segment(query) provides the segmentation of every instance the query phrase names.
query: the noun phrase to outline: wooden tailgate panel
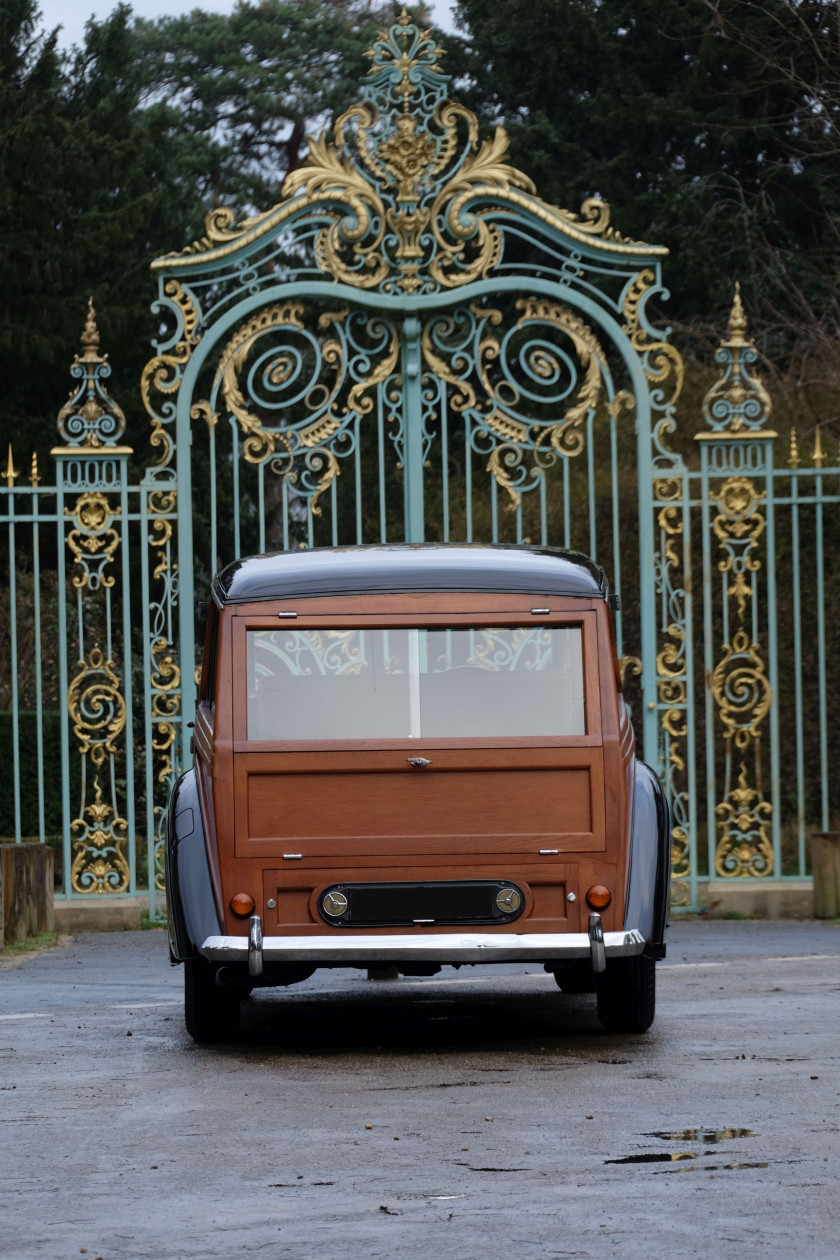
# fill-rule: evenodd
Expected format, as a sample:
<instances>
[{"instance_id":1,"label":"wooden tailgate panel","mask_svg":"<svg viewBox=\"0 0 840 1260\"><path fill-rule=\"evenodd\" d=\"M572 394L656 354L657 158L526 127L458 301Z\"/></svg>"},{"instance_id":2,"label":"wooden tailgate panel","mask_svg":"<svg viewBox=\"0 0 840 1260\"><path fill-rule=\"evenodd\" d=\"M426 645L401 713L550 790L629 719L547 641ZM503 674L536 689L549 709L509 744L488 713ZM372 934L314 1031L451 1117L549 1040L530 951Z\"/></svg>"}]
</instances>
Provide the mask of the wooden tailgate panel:
<instances>
[{"instance_id":1,"label":"wooden tailgate panel","mask_svg":"<svg viewBox=\"0 0 840 1260\"><path fill-rule=\"evenodd\" d=\"M445 770L393 770L298 772L277 773L277 758L273 759L272 772L252 764L249 755L237 755L237 797L246 808L237 808L236 855L256 857L295 851L305 858L382 855L394 858L425 854L534 853L551 848L563 851L602 851L605 847L602 758L600 749L589 749L586 760L589 764L560 767L453 768Z\"/></svg>"}]
</instances>

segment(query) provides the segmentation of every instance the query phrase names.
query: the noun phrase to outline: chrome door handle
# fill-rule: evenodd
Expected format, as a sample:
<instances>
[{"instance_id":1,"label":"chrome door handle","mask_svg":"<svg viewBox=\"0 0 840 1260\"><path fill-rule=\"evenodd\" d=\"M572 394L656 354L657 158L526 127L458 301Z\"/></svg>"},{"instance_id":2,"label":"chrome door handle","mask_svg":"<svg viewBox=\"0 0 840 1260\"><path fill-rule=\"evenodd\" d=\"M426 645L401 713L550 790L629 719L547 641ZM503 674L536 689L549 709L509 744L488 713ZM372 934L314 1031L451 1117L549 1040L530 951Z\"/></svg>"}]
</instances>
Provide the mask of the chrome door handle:
<instances>
[{"instance_id":1,"label":"chrome door handle","mask_svg":"<svg viewBox=\"0 0 840 1260\"><path fill-rule=\"evenodd\" d=\"M431 760L421 757L410 757L405 760L412 766L416 768L424 768L432 764Z\"/></svg>"}]
</instances>

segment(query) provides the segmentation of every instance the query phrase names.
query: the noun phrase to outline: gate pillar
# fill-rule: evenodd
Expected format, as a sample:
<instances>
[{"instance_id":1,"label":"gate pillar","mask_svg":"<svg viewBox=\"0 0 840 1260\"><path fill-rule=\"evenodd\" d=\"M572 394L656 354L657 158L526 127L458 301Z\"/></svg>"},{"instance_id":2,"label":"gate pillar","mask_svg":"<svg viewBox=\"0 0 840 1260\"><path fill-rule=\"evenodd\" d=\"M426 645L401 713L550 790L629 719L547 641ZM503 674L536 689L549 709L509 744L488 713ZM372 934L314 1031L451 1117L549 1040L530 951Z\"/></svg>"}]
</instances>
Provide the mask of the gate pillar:
<instances>
[{"instance_id":1,"label":"gate pillar","mask_svg":"<svg viewBox=\"0 0 840 1260\"><path fill-rule=\"evenodd\" d=\"M54 447L57 484L59 654L60 692L66 699L68 721L61 722L61 765L63 804L63 890L66 895L134 893L136 884L133 743L129 716L132 711L130 577L128 542L129 514L127 465L133 448L119 444L125 427L125 415L104 388L110 370L106 356L100 355L94 308L91 300L82 337L83 354L76 357L70 373L79 383L59 413L56 424L64 444ZM70 757L81 756L80 800L70 800Z\"/></svg>"}]
</instances>

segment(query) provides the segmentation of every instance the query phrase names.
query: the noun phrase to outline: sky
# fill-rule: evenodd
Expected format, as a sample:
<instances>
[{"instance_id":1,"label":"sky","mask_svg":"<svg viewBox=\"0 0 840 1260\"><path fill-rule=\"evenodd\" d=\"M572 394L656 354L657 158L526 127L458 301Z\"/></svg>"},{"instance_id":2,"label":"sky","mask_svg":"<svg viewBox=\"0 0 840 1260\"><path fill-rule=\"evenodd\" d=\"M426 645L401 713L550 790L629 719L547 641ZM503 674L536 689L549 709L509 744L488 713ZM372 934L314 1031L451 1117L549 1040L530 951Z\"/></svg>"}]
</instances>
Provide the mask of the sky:
<instances>
[{"instance_id":1,"label":"sky","mask_svg":"<svg viewBox=\"0 0 840 1260\"><path fill-rule=\"evenodd\" d=\"M82 42L85 24L91 14L100 20L107 16L116 6L117 0L39 0L44 26L49 30L61 24L60 44L65 47ZM184 14L196 8L217 12L229 12L233 9L235 0L166 0L166 4L158 0L129 0L134 13L138 16L153 18L166 15L173 16ZM454 29L451 14L453 4L448 0L429 0L434 19L440 27L446 30Z\"/></svg>"}]
</instances>

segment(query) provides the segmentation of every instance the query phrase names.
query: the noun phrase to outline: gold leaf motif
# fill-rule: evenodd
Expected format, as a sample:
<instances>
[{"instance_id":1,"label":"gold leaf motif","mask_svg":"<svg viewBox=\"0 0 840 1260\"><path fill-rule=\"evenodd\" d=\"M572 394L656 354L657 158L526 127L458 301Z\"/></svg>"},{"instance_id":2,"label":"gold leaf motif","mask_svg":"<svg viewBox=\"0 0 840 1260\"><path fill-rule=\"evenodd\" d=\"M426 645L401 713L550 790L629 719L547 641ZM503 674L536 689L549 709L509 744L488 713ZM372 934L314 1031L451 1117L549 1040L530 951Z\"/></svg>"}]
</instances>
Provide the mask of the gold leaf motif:
<instances>
[{"instance_id":1,"label":"gold leaf motif","mask_svg":"<svg viewBox=\"0 0 840 1260\"><path fill-rule=\"evenodd\" d=\"M158 354L147 363L141 376L141 395L145 408L151 419L152 431L149 440L152 447L162 447L155 466L162 467L169 463L173 450L172 441L164 426L163 421L152 406L151 395L153 389L167 397L177 393L180 388L184 368L190 360L193 349L200 338L198 333L199 315L193 296L175 279L169 279L164 286L164 291L177 307L182 323L182 338L171 351Z\"/></svg>"},{"instance_id":2,"label":"gold leaf motif","mask_svg":"<svg viewBox=\"0 0 840 1260\"><path fill-rule=\"evenodd\" d=\"M655 271L644 267L626 290L622 311L624 322L622 330L628 335L634 348L641 357L645 375L650 384L661 385L673 377L670 395L662 400L661 408L665 409L674 403L681 392L684 376L684 365L678 350L671 344L653 335L643 324L641 314L644 296L656 281Z\"/></svg>"},{"instance_id":3,"label":"gold leaf motif","mask_svg":"<svg viewBox=\"0 0 840 1260\"><path fill-rule=\"evenodd\" d=\"M764 799L759 789L748 784L746 765L741 761L738 784L716 808L717 825L719 833L714 862L716 873L726 878L767 877L773 873L774 857L769 832L773 806Z\"/></svg>"},{"instance_id":4,"label":"gold leaf motif","mask_svg":"<svg viewBox=\"0 0 840 1260\"><path fill-rule=\"evenodd\" d=\"M656 660L657 675L662 678L671 679L677 678L685 673L684 646L685 635L683 629L675 624L670 624L665 632L670 638L675 639L675 643L666 644L658 654Z\"/></svg>"},{"instance_id":5,"label":"gold leaf motif","mask_svg":"<svg viewBox=\"0 0 840 1260\"><path fill-rule=\"evenodd\" d=\"M128 828L126 820L116 814L111 805L103 801L99 780L94 777L95 798L71 824L71 831L77 836L73 843L74 856L71 869L71 887L76 893L117 894L126 891L130 884L130 869L126 853ZM90 821L86 821L84 815L88 815Z\"/></svg>"},{"instance_id":6,"label":"gold leaf motif","mask_svg":"<svg viewBox=\"0 0 840 1260\"><path fill-rule=\"evenodd\" d=\"M619 667L622 686L623 688L628 672L637 677L641 676L643 667L641 659L636 656L625 654L620 658Z\"/></svg>"},{"instance_id":7,"label":"gold leaf motif","mask_svg":"<svg viewBox=\"0 0 840 1260\"><path fill-rule=\"evenodd\" d=\"M78 528L71 530L67 537L67 545L74 556L78 567L72 578L73 586L78 589L106 587L113 587L115 580L114 575L106 575L104 571L113 558L120 541L118 532L110 526L113 519L120 514L120 506L112 507L107 497L100 492L86 492L78 497L74 506L65 510L65 515L75 518Z\"/></svg>"}]
</instances>

